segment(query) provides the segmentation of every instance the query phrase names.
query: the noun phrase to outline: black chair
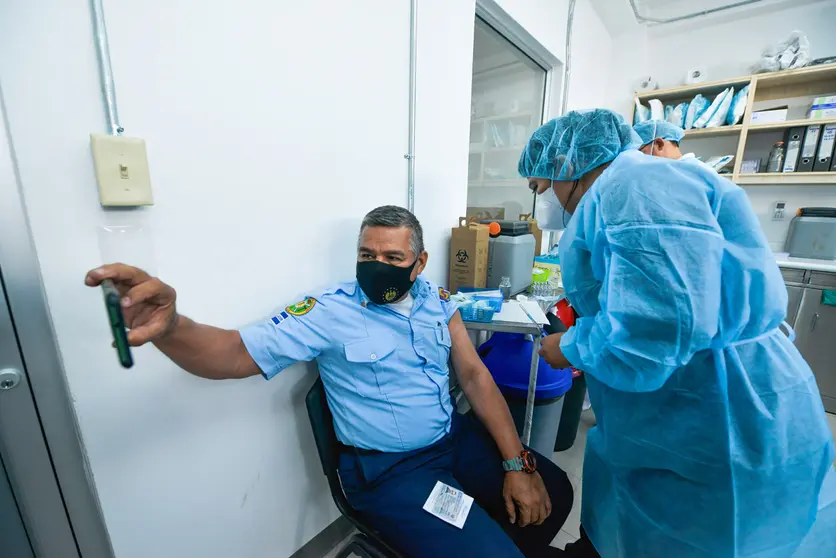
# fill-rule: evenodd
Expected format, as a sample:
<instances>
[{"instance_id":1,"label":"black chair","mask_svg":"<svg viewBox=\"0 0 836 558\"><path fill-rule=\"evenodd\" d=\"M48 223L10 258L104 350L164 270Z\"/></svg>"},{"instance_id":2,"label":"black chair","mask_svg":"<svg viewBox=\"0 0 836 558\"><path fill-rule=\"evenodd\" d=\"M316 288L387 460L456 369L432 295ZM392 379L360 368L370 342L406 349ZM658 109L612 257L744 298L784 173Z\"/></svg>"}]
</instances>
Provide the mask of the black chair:
<instances>
[{"instance_id":1,"label":"black chair","mask_svg":"<svg viewBox=\"0 0 836 558\"><path fill-rule=\"evenodd\" d=\"M323 471L327 478L331 494L338 509L358 530L339 552L335 558L346 558L353 553L364 558L403 558L403 556L382 540L381 536L372 528L348 502L343 491L338 471L339 458L341 445L337 439L333 425L333 418L327 403L325 390L321 378L318 378L306 396L306 405Z\"/></svg>"}]
</instances>

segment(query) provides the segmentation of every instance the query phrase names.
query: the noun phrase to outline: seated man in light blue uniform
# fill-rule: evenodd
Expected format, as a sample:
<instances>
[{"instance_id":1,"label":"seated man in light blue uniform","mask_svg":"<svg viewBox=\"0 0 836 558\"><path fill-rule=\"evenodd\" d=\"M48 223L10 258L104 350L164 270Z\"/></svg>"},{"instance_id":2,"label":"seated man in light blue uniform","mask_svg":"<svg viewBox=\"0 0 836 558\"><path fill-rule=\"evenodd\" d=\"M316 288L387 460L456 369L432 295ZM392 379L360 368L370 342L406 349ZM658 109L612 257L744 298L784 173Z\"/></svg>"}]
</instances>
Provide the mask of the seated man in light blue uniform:
<instances>
[{"instance_id":1,"label":"seated man in light blue uniform","mask_svg":"<svg viewBox=\"0 0 836 558\"><path fill-rule=\"evenodd\" d=\"M636 124L633 129L642 141L638 149L644 154L678 160L695 158L693 153L681 154L680 143L685 135L685 130L671 123L661 120L651 120Z\"/></svg>"},{"instance_id":2,"label":"seated man in light blue uniform","mask_svg":"<svg viewBox=\"0 0 836 558\"><path fill-rule=\"evenodd\" d=\"M834 446L813 372L781 327L787 308L787 289L744 190L705 166L643 155L634 149L641 141L620 116L605 110L571 112L544 125L535 132L521 156L519 170L534 191L549 198L557 222L565 213L572 216L558 246L566 295L580 318L566 333L545 337L541 354L557 369L570 364L584 372L598 424L589 434L584 461L582 527L586 535L568 555L613 558L820 558L836 556L836 473L833 468Z\"/></svg>"},{"instance_id":3,"label":"seated man in light blue uniform","mask_svg":"<svg viewBox=\"0 0 836 558\"><path fill-rule=\"evenodd\" d=\"M210 379L242 378L262 374L267 380L298 361L317 360L342 450L339 473L346 498L392 545L411 557L457 556L548 557L560 553L550 546L572 507L572 488L565 474L550 461L523 448L504 398L476 353L449 293L421 276L428 260L418 219L402 207L384 206L371 211L362 222L355 280L308 297L260 323L235 331L199 324L175 313L175 290L138 269L116 263L89 272L86 282L93 287L110 278L121 292L130 343L136 346L150 341L186 371ZM461 529L427 513L422 507L438 481L468 493L475 501ZM454 363L459 382L478 418L457 416L450 397L449 358Z\"/></svg>"}]
</instances>

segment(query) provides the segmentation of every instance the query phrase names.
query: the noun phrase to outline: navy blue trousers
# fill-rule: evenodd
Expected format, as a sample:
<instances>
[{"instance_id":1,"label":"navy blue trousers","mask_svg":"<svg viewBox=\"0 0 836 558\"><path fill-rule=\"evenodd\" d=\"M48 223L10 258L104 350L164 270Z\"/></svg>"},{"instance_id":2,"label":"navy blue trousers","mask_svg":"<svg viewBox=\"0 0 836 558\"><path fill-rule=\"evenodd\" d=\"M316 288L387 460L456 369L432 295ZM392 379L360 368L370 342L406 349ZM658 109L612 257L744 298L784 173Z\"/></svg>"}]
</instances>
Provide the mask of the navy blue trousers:
<instances>
[{"instance_id":1,"label":"navy blue trousers","mask_svg":"<svg viewBox=\"0 0 836 558\"><path fill-rule=\"evenodd\" d=\"M450 434L429 447L407 453L368 453L349 450L340 456L340 474L347 499L390 544L412 558L454 556L458 558L516 557L547 557L560 555L559 551L549 546L570 512L573 500L573 490L566 474L547 458L537 455L538 467L552 502L552 513L542 525L522 527L510 523L505 508L503 494L504 472L501 465L502 458L495 443L481 423L473 417L455 415ZM437 480L458 488L475 499L463 529L447 524L422 509Z\"/></svg>"}]
</instances>

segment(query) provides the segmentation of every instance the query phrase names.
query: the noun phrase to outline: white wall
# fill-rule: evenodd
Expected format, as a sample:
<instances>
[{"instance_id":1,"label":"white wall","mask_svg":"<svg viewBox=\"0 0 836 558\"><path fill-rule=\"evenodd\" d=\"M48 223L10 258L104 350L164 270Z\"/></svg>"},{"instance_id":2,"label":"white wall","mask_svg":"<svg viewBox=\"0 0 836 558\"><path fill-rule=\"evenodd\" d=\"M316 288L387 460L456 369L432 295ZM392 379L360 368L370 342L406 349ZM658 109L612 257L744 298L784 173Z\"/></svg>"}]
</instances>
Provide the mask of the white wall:
<instances>
[{"instance_id":1,"label":"white wall","mask_svg":"<svg viewBox=\"0 0 836 558\"><path fill-rule=\"evenodd\" d=\"M356 232L363 213L382 203L405 204L409 5L406 0L267 2L254 0L209 4L192 0L151 0L139 3L105 1L121 117L128 134L147 139L156 206L136 211L103 211L98 204L87 133L106 131L87 2L40 1L8 3L0 20L0 81L49 305L90 464L114 547L119 557L287 557L337 517L318 464L302 400L313 379L311 365L292 366L272 381L207 382L184 374L151 347L135 350L136 367L126 372L116 365L99 292L82 286L85 270L111 259L144 264L178 289L178 309L193 318L224 327L238 327L325 285L353 277ZM416 212L425 227L432 280L446 282L448 230L465 209L474 1L422 0L419 10ZM499 2L535 38L562 58L566 2L506 0Z\"/></svg>"},{"instance_id":2,"label":"white wall","mask_svg":"<svg viewBox=\"0 0 836 558\"><path fill-rule=\"evenodd\" d=\"M132 262L150 253L153 268L179 290L178 309L195 319L227 327L240 326L331 282L352 278L356 232L361 216L377 204L405 202L409 3L378 0L358 4L320 1L295 3L244 2L211 4L194 0L105 3L122 120L128 134L147 139L156 206L144 210L103 212L98 205L87 133L105 130L87 2L45 1L7 4L0 26L0 72L14 146L51 312L90 463L116 553L120 558L173 557L287 556L338 516L325 486L303 407L303 396L312 381L311 366L295 366L267 384L261 378L216 384L184 374L151 347L135 351L136 366L130 372L117 367L99 292L83 287L84 271L114 257ZM105 222L141 224L146 233L135 235L138 247L112 242L104 255L98 243ZM461 168L465 169L467 143L461 140Z\"/></svg>"},{"instance_id":3,"label":"white wall","mask_svg":"<svg viewBox=\"0 0 836 558\"><path fill-rule=\"evenodd\" d=\"M608 89L612 55L610 33L605 27L589 0L578 0L576 4L573 27L572 58L572 74L569 85L567 110L586 108L610 108L613 98ZM565 59L566 28L568 0L496 0L506 11L526 28L540 43L561 60ZM550 105L550 116L558 116L560 107L559 101Z\"/></svg>"},{"instance_id":4,"label":"white wall","mask_svg":"<svg viewBox=\"0 0 836 558\"><path fill-rule=\"evenodd\" d=\"M564 60L568 0L489 0L497 4L532 36L550 52L560 60ZM589 0L580 0L580 3L585 3Z\"/></svg>"},{"instance_id":5,"label":"white wall","mask_svg":"<svg viewBox=\"0 0 836 558\"><path fill-rule=\"evenodd\" d=\"M643 75L651 75L663 88L681 85L686 71L691 68L704 68L708 80L716 80L748 74L765 46L783 40L795 29L806 33L811 44L812 58L836 54L836 36L833 32L833 23L836 19L836 0L815 1L781 6L771 5L684 22L652 28L629 26L627 31L612 38L612 70L609 85L614 97L613 107L629 118L632 113L632 88L636 80ZM776 201L788 202L787 214L791 216L798 207L813 206L836 206L836 186L747 186L746 190L773 249L782 250L791 218L776 222L771 220L772 205ZM691 141L685 148L712 151L711 146L715 146L711 154L730 153L727 137L714 140L704 139Z\"/></svg>"},{"instance_id":6,"label":"white wall","mask_svg":"<svg viewBox=\"0 0 836 558\"><path fill-rule=\"evenodd\" d=\"M427 274L431 279L441 284L447 284L450 228L457 225L459 215L464 215L467 196L467 165L469 149L472 52L475 10L475 0L452 2L444 0L422 0L419 4L418 74L416 142L416 176L415 211L424 228L425 244L431 257Z\"/></svg>"},{"instance_id":7,"label":"white wall","mask_svg":"<svg viewBox=\"0 0 836 558\"><path fill-rule=\"evenodd\" d=\"M648 75L654 78L662 88L680 86L687 70L700 67L706 71L706 80L717 80L748 74L766 46L786 39L791 31L800 30L806 33L811 44L812 58L836 54L836 39L830 26L836 18L836 0L801 0L793 4L783 3L779 5L768 1L761 7L753 7L674 24L648 27L626 22L621 32L612 32L612 61L609 87L617 100L617 109L629 115L634 84L640 77Z\"/></svg>"},{"instance_id":8,"label":"white wall","mask_svg":"<svg viewBox=\"0 0 836 558\"><path fill-rule=\"evenodd\" d=\"M567 110L598 108L613 108L614 98L608 87L612 61L612 42L608 31L588 0L581 0L576 3L572 37L571 70L568 92Z\"/></svg>"},{"instance_id":9,"label":"white wall","mask_svg":"<svg viewBox=\"0 0 836 558\"><path fill-rule=\"evenodd\" d=\"M836 36L833 32L833 24L836 20L836 0L824 0L812 3L800 2L796 5L769 6L741 11L737 15L721 14L702 21L662 26L650 31L649 74L659 81L661 87L670 87L682 84L686 71L692 68L703 68L708 81L728 78L751 73L751 66L759 60L762 51L768 45L785 40L793 30L799 30L805 33L810 41L812 58L836 55Z\"/></svg>"}]
</instances>

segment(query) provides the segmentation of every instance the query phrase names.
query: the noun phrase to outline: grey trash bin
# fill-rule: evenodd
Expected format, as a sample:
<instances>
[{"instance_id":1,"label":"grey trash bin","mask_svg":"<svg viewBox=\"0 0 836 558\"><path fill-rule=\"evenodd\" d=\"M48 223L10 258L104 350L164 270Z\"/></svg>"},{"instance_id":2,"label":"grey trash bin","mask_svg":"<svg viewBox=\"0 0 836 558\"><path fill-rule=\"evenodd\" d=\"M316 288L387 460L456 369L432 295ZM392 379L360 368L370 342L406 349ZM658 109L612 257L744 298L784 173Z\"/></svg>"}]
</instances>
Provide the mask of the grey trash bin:
<instances>
[{"instance_id":1,"label":"grey trash bin","mask_svg":"<svg viewBox=\"0 0 836 558\"><path fill-rule=\"evenodd\" d=\"M496 333L479 348L479 353L509 405L518 433L522 435L524 425L526 400L533 347L533 342L522 334ZM531 436L529 447L551 459L558 432L565 394L572 386L572 373L570 369L553 369L540 357Z\"/></svg>"}]
</instances>

